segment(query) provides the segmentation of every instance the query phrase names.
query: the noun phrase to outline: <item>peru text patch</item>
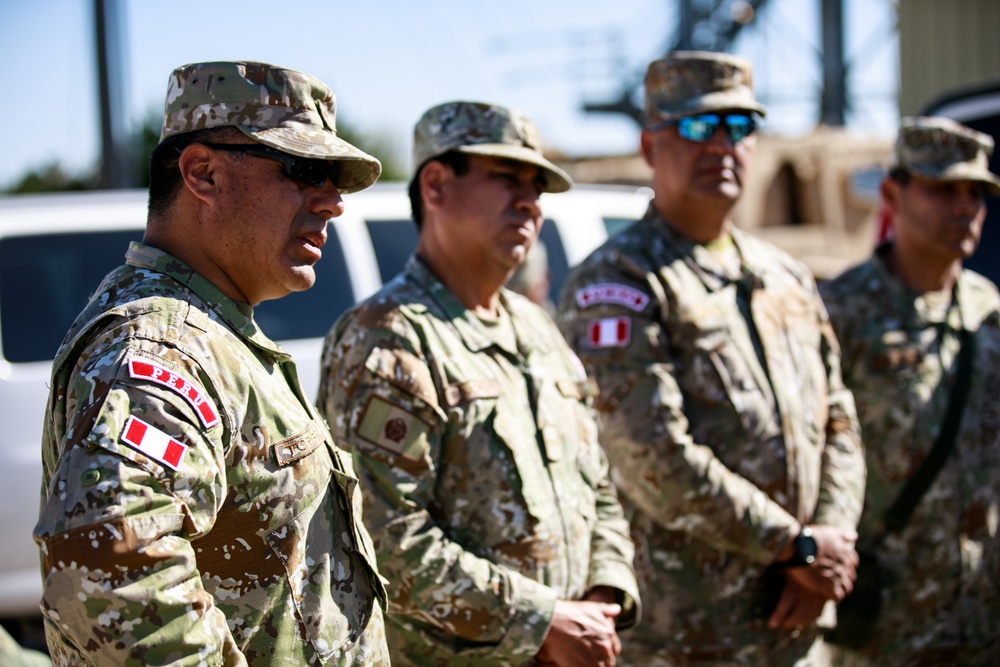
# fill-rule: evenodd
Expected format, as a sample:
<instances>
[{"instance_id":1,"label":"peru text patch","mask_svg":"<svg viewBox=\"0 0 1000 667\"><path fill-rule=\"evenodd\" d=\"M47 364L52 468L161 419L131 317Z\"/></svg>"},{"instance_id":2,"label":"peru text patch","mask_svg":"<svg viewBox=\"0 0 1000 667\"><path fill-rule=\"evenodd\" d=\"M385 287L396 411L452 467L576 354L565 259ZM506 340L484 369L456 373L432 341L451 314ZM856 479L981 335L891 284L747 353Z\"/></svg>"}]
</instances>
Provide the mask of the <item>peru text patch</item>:
<instances>
[{"instance_id":1,"label":"peru text patch","mask_svg":"<svg viewBox=\"0 0 1000 667\"><path fill-rule=\"evenodd\" d=\"M598 304L611 304L623 306L637 312L642 311L649 302L649 296L638 290L629 286L616 283L600 283L578 289L576 293L576 300L579 307L584 308Z\"/></svg>"},{"instance_id":2,"label":"peru text patch","mask_svg":"<svg viewBox=\"0 0 1000 667\"><path fill-rule=\"evenodd\" d=\"M219 415L210 401L206 398L201 390L189 381L164 367L154 363L133 358L128 361L130 377L148 380L166 387L174 391L186 400L196 411L203 425L207 428L214 426L219 423Z\"/></svg>"}]
</instances>

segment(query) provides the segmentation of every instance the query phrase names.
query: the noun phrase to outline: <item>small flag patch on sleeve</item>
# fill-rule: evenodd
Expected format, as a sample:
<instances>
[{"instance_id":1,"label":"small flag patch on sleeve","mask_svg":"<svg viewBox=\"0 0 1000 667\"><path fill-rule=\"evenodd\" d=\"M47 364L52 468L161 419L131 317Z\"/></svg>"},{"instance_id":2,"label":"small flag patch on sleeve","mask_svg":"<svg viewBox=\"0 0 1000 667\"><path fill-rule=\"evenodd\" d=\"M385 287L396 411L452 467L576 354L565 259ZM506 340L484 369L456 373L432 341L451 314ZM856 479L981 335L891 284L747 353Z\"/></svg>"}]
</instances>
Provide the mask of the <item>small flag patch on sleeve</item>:
<instances>
[{"instance_id":1,"label":"small flag patch on sleeve","mask_svg":"<svg viewBox=\"0 0 1000 667\"><path fill-rule=\"evenodd\" d=\"M187 450L186 446L159 429L131 415L126 423L121 436L122 441L144 455L176 471Z\"/></svg>"},{"instance_id":2,"label":"small flag patch on sleeve","mask_svg":"<svg viewBox=\"0 0 1000 667\"><path fill-rule=\"evenodd\" d=\"M219 423L219 416L214 406L197 386L176 373L160 365L150 362L131 358L128 362L130 377L140 379L145 379L169 388L182 397L193 407L202 423L207 429Z\"/></svg>"},{"instance_id":3,"label":"small flag patch on sleeve","mask_svg":"<svg viewBox=\"0 0 1000 667\"><path fill-rule=\"evenodd\" d=\"M588 322L588 346L593 349L627 346L630 342L631 336L631 319L627 317L612 317L592 320Z\"/></svg>"}]
</instances>

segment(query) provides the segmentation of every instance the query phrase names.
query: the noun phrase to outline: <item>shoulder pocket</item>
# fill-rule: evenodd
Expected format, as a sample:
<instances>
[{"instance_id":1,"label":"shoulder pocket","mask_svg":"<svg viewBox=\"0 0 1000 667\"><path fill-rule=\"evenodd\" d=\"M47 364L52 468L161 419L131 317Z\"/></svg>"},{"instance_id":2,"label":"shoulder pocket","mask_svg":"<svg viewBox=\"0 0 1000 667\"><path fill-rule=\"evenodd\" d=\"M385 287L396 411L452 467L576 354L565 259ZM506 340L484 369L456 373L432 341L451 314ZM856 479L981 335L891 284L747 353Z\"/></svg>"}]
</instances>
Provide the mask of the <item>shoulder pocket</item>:
<instances>
[{"instance_id":1,"label":"shoulder pocket","mask_svg":"<svg viewBox=\"0 0 1000 667\"><path fill-rule=\"evenodd\" d=\"M425 402L432 407L438 407L438 400L436 388L427 365L424 361L409 351L402 349L388 349L375 347L365 361L365 366L371 373L399 389Z\"/></svg>"}]
</instances>

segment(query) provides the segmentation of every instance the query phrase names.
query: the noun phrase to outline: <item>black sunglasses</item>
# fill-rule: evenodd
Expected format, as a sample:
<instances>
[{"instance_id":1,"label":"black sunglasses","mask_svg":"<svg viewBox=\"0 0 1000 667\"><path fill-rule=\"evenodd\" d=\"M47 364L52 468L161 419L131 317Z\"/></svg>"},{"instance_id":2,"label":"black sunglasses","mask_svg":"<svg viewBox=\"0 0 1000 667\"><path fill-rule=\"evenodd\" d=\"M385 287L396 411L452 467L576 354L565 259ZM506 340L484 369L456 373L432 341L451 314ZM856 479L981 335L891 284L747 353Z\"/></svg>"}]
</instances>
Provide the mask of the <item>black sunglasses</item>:
<instances>
[{"instance_id":1,"label":"black sunglasses","mask_svg":"<svg viewBox=\"0 0 1000 667\"><path fill-rule=\"evenodd\" d=\"M196 142L213 149L244 153L251 156L278 162L282 165L286 175L296 181L310 186L321 187L328 177L336 185L339 175L339 169L336 164L320 159L314 159L299 157L265 146L253 144L219 144L203 142ZM178 146L178 153L184 148Z\"/></svg>"},{"instance_id":2,"label":"black sunglasses","mask_svg":"<svg viewBox=\"0 0 1000 667\"><path fill-rule=\"evenodd\" d=\"M684 117L660 124L659 128L676 125L680 136L689 141L701 143L711 138L720 125L724 127L730 139L734 144L744 139L756 130L757 123L753 115L744 113L731 113L729 114L706 114Z\"/></svg>"}]
</instances>

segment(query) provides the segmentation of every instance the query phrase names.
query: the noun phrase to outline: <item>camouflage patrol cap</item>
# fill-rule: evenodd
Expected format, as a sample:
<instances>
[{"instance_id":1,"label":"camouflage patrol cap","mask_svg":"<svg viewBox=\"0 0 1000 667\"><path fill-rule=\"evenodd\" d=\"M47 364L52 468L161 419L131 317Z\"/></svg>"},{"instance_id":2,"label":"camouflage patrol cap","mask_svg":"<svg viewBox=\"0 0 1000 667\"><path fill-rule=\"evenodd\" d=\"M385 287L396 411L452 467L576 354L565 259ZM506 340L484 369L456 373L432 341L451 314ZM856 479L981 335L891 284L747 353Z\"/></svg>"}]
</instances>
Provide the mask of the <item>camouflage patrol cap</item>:
<instances>
[{"instance_id":1,"label":"camouflage patrol cap","mask_svg":"<svg viewBox=\"0 0 1000 667\"><path fill-rule=\"evenodd\" d=\"M988 135L974 130L950 119L939 117L907 117L902 119L895 147L893 169L901 170L930 180L945 181L971 180L986 183L993 195L1000 195L1000 177L989 171L989 158L994 148L994 140Z\"/></svg>"},{"instance_id":2,"label":"camouflage patrol cap","mask_svg":"<svg viewBox=\"0 0 1000 667\"><path fill-rule=\"evenodd\" d=\"M540 137L536 124L516 110L481 102L453 101L436 106L426 111L416 125L414 131L413 161L415 174L428 160L450 151L512 159L540 166L544 181L543 191L556 193L569 190L572 185L572 178L542 155Z\"/></svg>"},{"instance_id":3,"label":"camouflage patrol cap","mask_svg":"<svg viewBox=\"0 0 1000 667\"><path fill-rule=\"evenodd\" d=\"M765 117L767 108L756 101L752 87L752 69L749 61L731 54L697 51L679 51L668 54L665 58L653 62L648 66L645 81L645 128L656 129L658 125L681 117L728 109L753 111Z\"/></svg>"},{"instance_id":4,"label":"camouflage patrol cap","mask_svg":"<svg viewBox=\"0 0 1000 667\"><path fill-rule=\"evenodd\" d=\"M160 141L179 134L218 127L236 127L256 141L295 156L328 160L340 164L339 176L335 184L342 193L349 193L364 189L376 181L381 171L380 161L336 136L336 101L334 93L318 79L303 73L259 62L206 62L185 65L174 70L169 79Z\"/></svg>"}]
</instances>

